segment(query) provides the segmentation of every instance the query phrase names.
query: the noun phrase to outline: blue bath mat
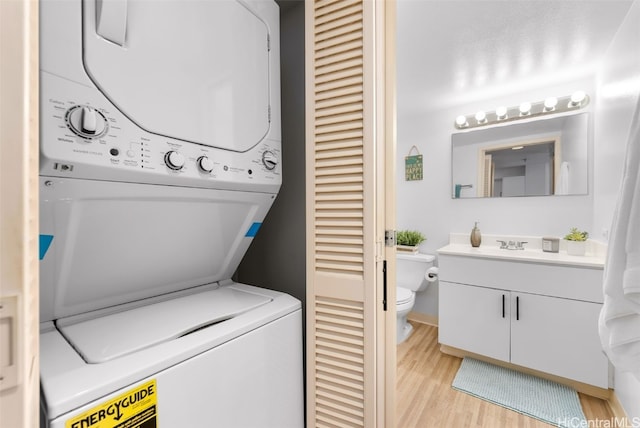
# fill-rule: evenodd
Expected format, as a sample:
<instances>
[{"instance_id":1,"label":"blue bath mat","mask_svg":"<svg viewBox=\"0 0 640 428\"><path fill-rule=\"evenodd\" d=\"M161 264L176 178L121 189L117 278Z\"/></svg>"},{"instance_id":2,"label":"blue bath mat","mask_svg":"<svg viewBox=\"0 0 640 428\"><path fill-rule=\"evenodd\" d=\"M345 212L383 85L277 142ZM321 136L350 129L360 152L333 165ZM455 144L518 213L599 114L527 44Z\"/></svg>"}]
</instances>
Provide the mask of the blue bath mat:
<instances>
[{"instance_id":1,"label":"blue bath mat","mask_svg":"<svg viewBox=\"0 0 640 428\"><path fill-rule=\"evenodd\" d=\"M537 377L469 358L464 358L452 384L453 388L517 412L551 424L560 427L588 426L576 391L570 387Z\"/></svg>"}]
</instances>

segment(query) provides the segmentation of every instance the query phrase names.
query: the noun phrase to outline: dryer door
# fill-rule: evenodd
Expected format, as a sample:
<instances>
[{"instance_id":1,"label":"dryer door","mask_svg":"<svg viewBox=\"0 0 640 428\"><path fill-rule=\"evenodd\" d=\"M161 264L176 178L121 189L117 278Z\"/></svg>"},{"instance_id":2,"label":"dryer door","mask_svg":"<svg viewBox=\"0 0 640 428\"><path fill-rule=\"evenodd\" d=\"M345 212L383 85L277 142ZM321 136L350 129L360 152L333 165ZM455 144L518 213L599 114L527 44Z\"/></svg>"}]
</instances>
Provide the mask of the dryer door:
<instances>
[{"instance_id":1,"label":"dryer door","mask_svg":"<svg viewBox=\"0 0 640 428\"><path fill-rule=\"evenodd\" d=\"M270 59L268 43L270 28L256 12L240 1L120 0L83 0L83 62L89 77L108 99L135 124L149 132L195 143L241 152L251 149L265 137L270 128Z\"/></svg>"}]
</instances>

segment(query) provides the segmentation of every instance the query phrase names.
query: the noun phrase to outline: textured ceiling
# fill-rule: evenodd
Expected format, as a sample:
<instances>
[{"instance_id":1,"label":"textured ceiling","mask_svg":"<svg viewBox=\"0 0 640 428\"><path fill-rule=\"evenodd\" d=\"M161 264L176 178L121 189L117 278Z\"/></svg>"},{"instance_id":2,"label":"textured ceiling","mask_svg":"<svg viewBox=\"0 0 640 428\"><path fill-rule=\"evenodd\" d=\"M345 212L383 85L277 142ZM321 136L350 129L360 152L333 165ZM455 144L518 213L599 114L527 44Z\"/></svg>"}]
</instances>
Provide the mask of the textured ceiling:
<instances>
[{"instance_id":1,"label":"textured ceiling","mask_svg":"<svg viewBox=\"0 0 640 428\"><path fill-rule=\"evenodd\" d=\"M400 110L426 110L494 97L551 84L560 83L593 75L599 63L631 5L632 1L558 0L463 1L451 0L398 0L398 101Z\"/></svg>"}]
</instances>

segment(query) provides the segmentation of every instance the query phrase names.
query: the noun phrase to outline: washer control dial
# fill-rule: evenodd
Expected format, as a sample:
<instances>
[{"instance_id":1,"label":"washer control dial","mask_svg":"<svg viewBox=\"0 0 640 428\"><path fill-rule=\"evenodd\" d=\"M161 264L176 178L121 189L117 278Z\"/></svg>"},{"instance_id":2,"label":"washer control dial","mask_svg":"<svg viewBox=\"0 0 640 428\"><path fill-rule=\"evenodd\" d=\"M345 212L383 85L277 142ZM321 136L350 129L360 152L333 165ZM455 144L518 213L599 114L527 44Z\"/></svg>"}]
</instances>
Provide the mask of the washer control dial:
<instances>
[{"instance_id":1,"label":"washer control dial","mask_svg":"<svg viewBox=\"0 0 640 428\"><path fill-rule=\"evenodd\" d=\"M272 151L268 150L264 152L262 157L262 161L264 165L268 170L274 170L278 163L278 159Z\"/></svg>"},{"instance_id":2,"label":"washer control dial","mask_svg":"<svg viewBox=\"0 0 640 428\"><path fill-rule=\"evenodd\" d=\"M184 167L185 163L185 157L177 151L167 151L164 158L165 163L170 169L175 170L180 170Z\"/></svg>"},{"instance_id":3,"label":"washer control dial","mask_svg":"<svg viewBox=\"0 0 640 428\"><path fill-rule=\"evenodd\" d=\"M84 105L76 105L67 111L65 118L68 128L77 135L89 139L94 139L105 135L108 129L106 118L98 111L92 107Z\"/></svg>"},{"instance_id":4,"label":"washer control dial","mask_svg":"<svg viewBox=\"0 0 640 428\"><path fill-rule=\"evenodd\" d=\"M212 160L208 157L206 156L200 156L197 160L197 165L200 171L204 173L210 173L212 172L214 168L214 164Z\"/></svg>"}]
</instances>

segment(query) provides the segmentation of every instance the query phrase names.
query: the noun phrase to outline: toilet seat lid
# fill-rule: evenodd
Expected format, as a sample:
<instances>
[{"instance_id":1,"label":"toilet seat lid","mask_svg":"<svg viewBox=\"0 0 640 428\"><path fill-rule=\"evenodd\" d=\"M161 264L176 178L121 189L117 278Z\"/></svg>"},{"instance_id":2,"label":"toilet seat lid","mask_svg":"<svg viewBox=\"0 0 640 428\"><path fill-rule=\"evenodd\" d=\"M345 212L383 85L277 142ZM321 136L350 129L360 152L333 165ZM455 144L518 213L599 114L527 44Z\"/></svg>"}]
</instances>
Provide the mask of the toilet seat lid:
<instances>
[{"instance_id":1,"label":"toilet seat lid","mask_svg":"<svg viewBox=\"0 0 640 428\"><path fill-rule=\"evenodd\" d=\"M399 287L398 287L396 291L396 303L399 304L405 303L411 300L413 295L413 293L411 290Z\"/></svg>"}]
</instances>

